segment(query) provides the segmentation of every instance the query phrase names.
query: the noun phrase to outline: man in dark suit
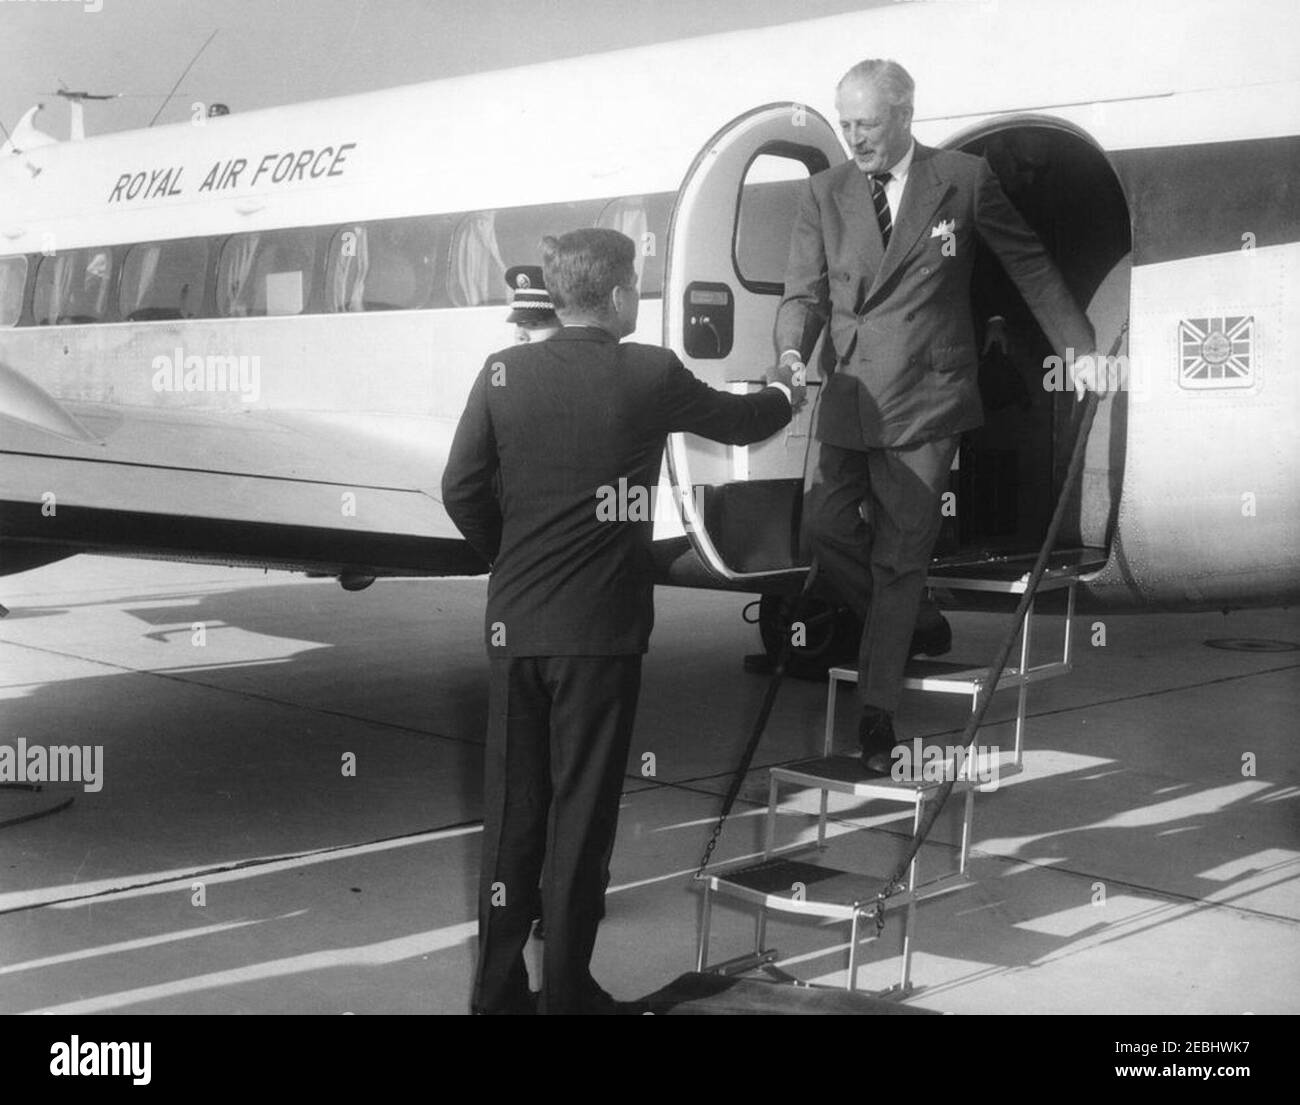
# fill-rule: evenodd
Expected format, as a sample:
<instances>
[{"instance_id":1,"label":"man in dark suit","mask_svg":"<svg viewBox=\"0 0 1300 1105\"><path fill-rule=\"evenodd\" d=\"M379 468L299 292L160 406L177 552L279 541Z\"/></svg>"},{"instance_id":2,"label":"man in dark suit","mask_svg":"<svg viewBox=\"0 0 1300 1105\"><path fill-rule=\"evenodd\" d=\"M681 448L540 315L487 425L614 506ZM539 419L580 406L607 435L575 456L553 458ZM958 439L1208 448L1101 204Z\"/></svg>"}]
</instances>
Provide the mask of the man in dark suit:
<instances>
[{"instance_id":1,"label":"man in dark suit","mask_svg":"<svg viewBox=\"0 0 1300 1105\"><path fill-rule=\"evenodd\" d=\"M818 420L819 464L808 507L812 546L827 577L866 622L859 657L860 739L865 767L874 774L889 772L895 712L926 572L941 520L940 501L961 433L982 424L970 294L975 235L993 250L1058 352L1074 349L1074 387L1088 386L1095 371L1093 330L1039 241L1010 204L984 160L969 155L923 147L910 136L914 82L902 67L893 61L869 60L855 66L840 80L835 103L853 160L813 176L803 194L794 225L783 299L778 310L774 336L780 362L799 374L823 329L829 329L821 363L825 379Z\"/></svg>"},{"instance_id":2,"label":"man in dark suit","mask_svg":"<svg viewBox=\"0 0 1300 1105\"><path fill-rule=\"evenodd\" d=\"M544 277L564 327L547 342L514 346L489 357L473 386L454 439L443 480L444 505L467 540L492 565L486 616L490 687L479 913L479 957L471 1005L476 1013L531 1012L532 1006L523 954L545 861L541 906L547 929L539 1011L550 1014L630 1012L598 987L589 970L603 897L603 873L612 845L645 653L653 622L652 505L667 433L683 430L737 446L762 440L786 425L803 396L789 374L744 397L716 391L694 377L669 350L619 340L635 330L638 302L633 240L613 230L586 229L544 241Z\"/></svg>"}]
</instances>

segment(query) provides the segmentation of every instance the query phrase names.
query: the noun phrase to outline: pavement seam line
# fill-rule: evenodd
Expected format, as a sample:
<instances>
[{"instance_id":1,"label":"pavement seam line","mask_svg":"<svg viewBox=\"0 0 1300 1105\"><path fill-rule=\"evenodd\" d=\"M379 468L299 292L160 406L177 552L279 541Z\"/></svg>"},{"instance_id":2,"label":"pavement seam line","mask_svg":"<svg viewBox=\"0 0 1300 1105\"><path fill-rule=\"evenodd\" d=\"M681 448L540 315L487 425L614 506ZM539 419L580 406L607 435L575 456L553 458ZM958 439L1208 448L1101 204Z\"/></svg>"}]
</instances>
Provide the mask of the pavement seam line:
<instances>
[{"instance_id":1,"label":"pavement seam line","mask_svg":"<svg viewBox=\"0 0 1300 1105\"><path fill-rule=\"evenodd\" d=\"M471 747L483 747L483 742L420 729L394 722L364 717L318 706L285 700L264 693L225 687L182 676L173 671L162 671L150 669L139 669L113 662L79 655L28 643L10 642L6 643L37 652L107 668L115 671L161 679L246 699L379 727L418 736L444 740ZM203 670L225 670L209 667Z\"/></svg>"},{"instance_id":2,"label":"pavement seam line","mask_svg":"<svg viewBox=\"0 0 1300 1105\"><path fill-rule=\"evenodd\" d=\"M145 880L91 893L18 906L0 911L0 916L65 905L77 902L90 902L137 890L196 879L212 875L244 870L302 859L322 857L335 853L412 839L417 837L449 832L482 825L481 819L473 819L362 842L354 842L301 851L226 862L187 871L183 874Z\"/></svg>"}]
</instances>

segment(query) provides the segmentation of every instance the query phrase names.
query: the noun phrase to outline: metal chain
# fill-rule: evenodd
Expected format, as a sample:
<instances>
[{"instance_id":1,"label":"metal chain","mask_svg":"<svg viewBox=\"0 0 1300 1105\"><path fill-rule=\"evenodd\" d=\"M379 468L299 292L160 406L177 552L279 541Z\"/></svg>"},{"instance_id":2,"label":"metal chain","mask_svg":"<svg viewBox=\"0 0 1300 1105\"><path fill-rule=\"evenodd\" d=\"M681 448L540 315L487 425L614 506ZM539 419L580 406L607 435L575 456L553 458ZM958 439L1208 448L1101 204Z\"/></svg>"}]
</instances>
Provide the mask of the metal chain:
<instances>
[{"instance_id":1,"label":"metal chain","mask_svg":"<svg viewBox=\"0 0 1300 1105\"><path fill-rule=\"evenodd\" d=\"M748 747L743 753L732 780L732 786L735 793L730 794L706 844L698 867L693 876L693 880L701 880L719 840L739 786L739 777L747 768L766 724L769 713L792 650L792 635L790 630L801 607L805 602L818 574L818 565L815 559L810 566L801 591L792 603L780 651L771 678L767 694Z\"/></svg>"},{"instance_id":2,"label":"metal chain","mask_svg":"<svg viewBox=\"0 0 1300 1105\"><path fill-rule=\"evenodd\" d=\"M707 842L698 868L693 877L696 881L701 879L710 861L719 839L726 820L727 815L723 814L717 821Z\"/></svg>"}]
</instances>

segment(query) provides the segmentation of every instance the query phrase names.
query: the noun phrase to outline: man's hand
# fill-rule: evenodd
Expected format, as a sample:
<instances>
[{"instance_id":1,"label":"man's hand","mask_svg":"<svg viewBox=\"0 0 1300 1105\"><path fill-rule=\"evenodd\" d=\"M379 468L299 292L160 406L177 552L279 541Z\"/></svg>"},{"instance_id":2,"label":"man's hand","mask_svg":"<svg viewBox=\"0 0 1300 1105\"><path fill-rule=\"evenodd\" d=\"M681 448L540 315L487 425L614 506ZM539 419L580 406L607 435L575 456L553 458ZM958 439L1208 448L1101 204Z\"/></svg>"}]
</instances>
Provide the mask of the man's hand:
<instances>
[{"instance_id":1,"label":"man's hand","mask_svg":"<svg viewBox=\"0 0 1300 1105\"><path fill-rule=\"evenodd\" d=\"M986 337L982 352L986 354L996 345L1004 356L1009 353L1009 349L1005 319L1000 316L994 316L987 320Z\"/></svg>"},{"instance_id":2,"label":"man's hand","mask_svg":"<svg viewBox=\"0 0 1300 1105\"><path fill-rule=\"evenodd\" d=\"M797 412L806 402L806 367L794 354L787 353L782 355L780 362L767 375L767 383L779 382L790 390L790 399L792 410Z\"/></svg>"},{"instance_id":3,"label":"man's hand","mask_svg":"<svg viewBox=\"0 0 1300 1105\"><path fill-rule=\"evenodd\" d=\"M1107 374L1105 360L1098 357L1095 351L1073 359L1070 368L1070 383L1076 393L1076 401L1083 402L1086 391L1091 391L1100 396L1106 394L1108 387Z\"/></svg>"}]
</instances>

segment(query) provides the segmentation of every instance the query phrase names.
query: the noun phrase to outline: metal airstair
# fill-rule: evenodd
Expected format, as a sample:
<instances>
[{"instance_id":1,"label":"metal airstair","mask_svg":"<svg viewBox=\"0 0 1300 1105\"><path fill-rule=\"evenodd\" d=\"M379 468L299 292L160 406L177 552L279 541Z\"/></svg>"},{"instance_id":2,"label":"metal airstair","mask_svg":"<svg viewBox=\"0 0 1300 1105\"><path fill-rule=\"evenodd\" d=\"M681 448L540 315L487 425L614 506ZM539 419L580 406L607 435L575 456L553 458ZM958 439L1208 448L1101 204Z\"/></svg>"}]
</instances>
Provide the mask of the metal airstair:
<instances>
[{"instance_id":1,"label":"metal airstair","mask_svg":"<svg viewBox=\"0 0 1300 1105\"><path fill-rule=\"evenodd\" d=\"M1104 550L1082 549L1052 552L1035 582L1032 558L933 568L926 587L949 592L979 592L1019 598L1018 650L1014 664L982 667L935 660L912 660L905 671L905 690L970 697L974 723L982 712L981 697L1016 691L1013 749L998 752L995 763L979 755L962 756L959 748L943 759L928 757L904 771L900 759L890 777L869 776L856 755L834 753L835 710L840 687L857 682L858 671L843 666L829 671L823 756L770 769L763 858L720 866L702 875L703 898L696 971L735 976L758 968L781 981L798 981L776 965L780 955L766 943L770 915L848 925L847 990L856 990L861 944L881 937L886 914L903 914L899 982L874 996L903 996L912 990L911 961L915 945L917 904L970 884L970 847L976 791L995 789L999 780L1023 771L1029 686L1070 673L1072 662L1072 628L1078 577L1104 564ZM844 870L818 862L826 847L831 793L859 803L890 803L911 807L915 847L906 866L906 880ZM926 807L950 792L963 798L960 844L955 869L923 875L920 869L919 844ZM754 950L712 966L709 962L712 913L715 897L754 912ZM820 792L816 840L782 844L776 839L782 787ZM1065 600L1051 659L1033 662L1034 612L1043 596L1064 591Z\"/></svg>"}]
</instances>

